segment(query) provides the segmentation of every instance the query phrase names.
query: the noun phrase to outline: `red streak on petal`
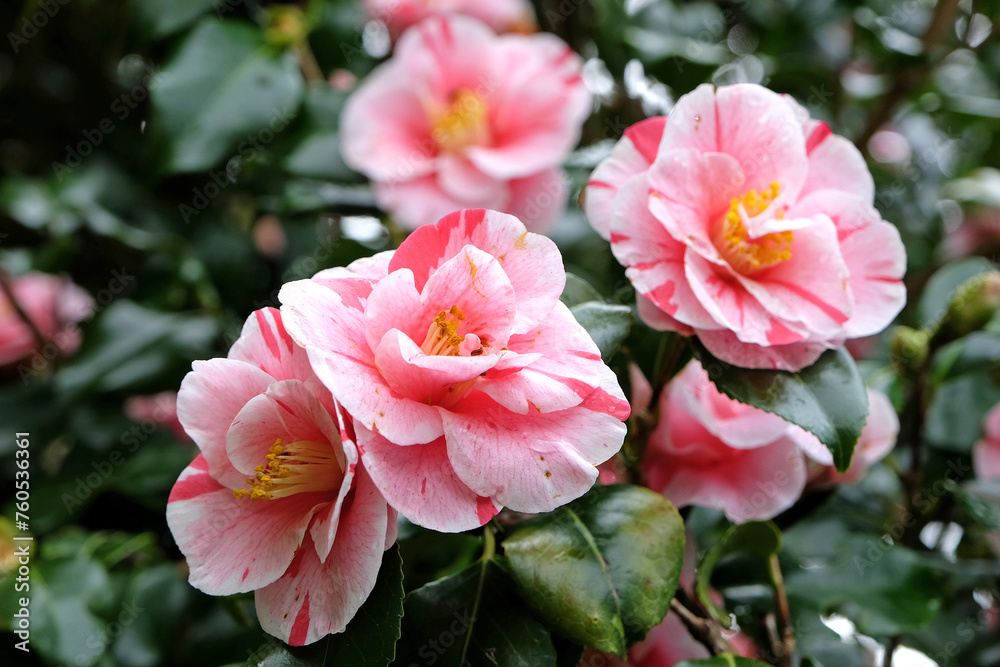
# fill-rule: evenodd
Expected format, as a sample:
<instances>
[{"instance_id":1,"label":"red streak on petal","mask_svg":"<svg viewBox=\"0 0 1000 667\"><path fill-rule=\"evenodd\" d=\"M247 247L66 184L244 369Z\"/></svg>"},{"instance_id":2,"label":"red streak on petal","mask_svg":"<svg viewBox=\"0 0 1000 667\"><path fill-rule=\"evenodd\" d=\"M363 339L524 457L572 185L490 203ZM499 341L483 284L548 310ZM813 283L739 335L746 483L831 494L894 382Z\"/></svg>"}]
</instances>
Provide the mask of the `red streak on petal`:
<instances>
[{"instance_id":1,"label":"red streak on petal","mask_svg":"<svg viewBox=\"0 0 1000 667\"><path fill-rule=\"evenodd\" d=\"M621 243L625 241L628 241L630 237L613 231L610 235L610 241L612 244Z\"/></svg>"},{"instance_id":2,"label":"red streak on petal","mask_svg":"<svg viewBox=\"0 0 1000 667\"><path fill-rule=\"evenodd\" d=\"M203 455L200 454L191 462L190 467L201 471L209 471L209 466L207 461Z\"/></svg>"},{"instance_id":3,"label":"red streak on petal","mask_svg":"<svg viewBox=\"0 0 1000 667\"><path fill-rule=\"evenodd\" d=\"M307 636L310 618L309 613L309 595L307 592L303 604L298 613L294 622L289 638L289 644L295 646L303 646Z\"/></svg>"},{"instance_id":4,"label":"red streak on petal","mask_svg":"<svg viewBox=\"0 0 1000 667\"><path fill-rule=\"evenodd\" d=\"M587 351L575 350L571 350L570 354L584 359L593 361L597 361L601 360L600 354Z\"/></svg>"},{"instance_id":5,"label":"red streak on petal","mask_svg":"<svg viewBox=\"0 0 1000 667\"><path fill-rule=\"evenodd\" d=\"M168 499L168 503L191 499L207 493L211 493L225 488L207 473L199 473L189 475L179 480L172 489Z\"/></svg>"},{"instance_id":6,"label":"red streak on petal","mask_svg":"<svg viewBox=\"0 0 1000 667\"><path fill-rule=\"evenodd\" d=\"M624 137L630 140L638 151L648 163L652 164L655 160L667 120L667 116L659 116L644 120L631 126L624 131Z\"/></svg>"},{"instance_id":7,"label":"red streak on petal","mask_svg":"<svg viewBox=\"0 0 1000 667\"><path fill-rule=\"evenodd\" d=\"M813 150L825 140L833 132L825 122L820 122L807 139L806 148L807 155L811 154Z\"/></svg>"},{"instance_id":8,"label":"red streak on petal","mask_svg":"<svg viewBox=\"0 0 1000 667\"><path fill-rule=\"evenodd\" d=\"M587 182L587 187L593 187L611 189L615 189L615 186L605 181L597 180L591 180Z\"/></svg>"},{"instance_id":9,"label":"red streak on petal","mask_svg":"<svg viewBox=\"0 0 1000 667\"><path fill-rule=\"evenodd\" d=\"M266 315L265 311L263 309L255 311L255 315L266 346L275 359L281 359L281 351L277 340L271 328L271 324Z\"/></svg>"},{"instance_id":10,"label":"red streak on petal","mask_svg":"<svg viewBox=\"0 0 1000 667\"><path fill-rule=\"evenodd\" d=\"M601 388L597 388L581 403L579 407L600 413L607 414L624 422L629 417L631 410L628 402L622 400L608 393Z\"/></svg>"},{"instance_id":11,"label":"red streak on petal","mask_svg":"<svg viewBox=\"0 0 1000 667\"><path fill-rule=\"evenodd\" d=\"M250 572L250 568L246 568L241 578L241 582L246 580Z\"/></svg>"},{"instance_id":12,"label":"red streak on petal","mask_svg":"<svg viewBox=\"0 0 1000 667\"><path fill-rule=\"evenodd\" d=\"M421 490L421 495L425 495L426 491L427 480L425 476L422 481Z\"/></svg>"},{"instance_id":13,"label":"red streak on petal","mask_svg":"<svg viewBox=\"0 0 1000 667\"><path fill-rule=\"evenodd\" d=\"M477 515L482 526L486 523L494 516L498 513L492 501L488 498L480 496L477 496Z\"/></svg>"},{"instance_id":14,"label":"red streak on petal","mask_svg":"<svg viewBox=\"0 0 1000 667\"><path fill-rule=\"evenodd\" d=\"M789 329L777 320L773 320L771 327L767 333L768 342L772 345L780 345L793 343L801 341L802 336Z\"/></svg>"},{"instance_id":15,"label":"red streak on petal","mask_svg":"<svg viewBox=\"0 0 1000 667\"><path fill-rule=\"evenodd\" d=\"M561 65L568 61L575 54L574 50L570 48L566 48L560 55L560 56L555 59L554 64L557 66Z\"/></svg>"}]
</instances>

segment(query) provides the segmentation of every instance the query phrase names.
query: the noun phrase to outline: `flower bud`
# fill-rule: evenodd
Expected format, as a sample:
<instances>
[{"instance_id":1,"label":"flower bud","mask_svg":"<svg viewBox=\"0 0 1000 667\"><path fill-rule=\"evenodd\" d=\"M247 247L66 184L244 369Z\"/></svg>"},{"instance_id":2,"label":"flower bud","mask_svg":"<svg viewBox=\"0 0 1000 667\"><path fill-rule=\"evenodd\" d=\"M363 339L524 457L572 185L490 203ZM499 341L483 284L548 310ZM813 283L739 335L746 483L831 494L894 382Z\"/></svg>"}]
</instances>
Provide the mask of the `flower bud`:
<instances>
[{"instance_id":1,"label":"flower bud","mask_svg":"<svg viewBox=\"0 0 1000 667\"><path fill-rule=\"evenodd\" d=\"M1000 271L994 270L974 276L959 287L952 299L934 337L935 343L939 344L965 336L982 328L988 323L1000 307Z\"/></svg>"},{"instance_id":2,"label":"flower bud","mask_svg":"<svg viewBox=\"0 0 1000 667\"><path fill-rule=\"evenodd\" d=\"M303 13L298 7L283 5L267 7L266 19L265 38L268 44L279 47L289 47L304 41L308 33L308 25Z\"/></svg>"},{"instance_id":3,"label":"flower bud","mask_svg":"<svg viewBox=\"0 0 1000 667\"><path fill-rule=\"evenodd\" d=\"M917 372L921 367L927 358L929 350L930 335L927 331L914 329L904 326L898 326L893 330L889 349L891 361L898 367L906 371Z\"/></svg>"}]
</instances>

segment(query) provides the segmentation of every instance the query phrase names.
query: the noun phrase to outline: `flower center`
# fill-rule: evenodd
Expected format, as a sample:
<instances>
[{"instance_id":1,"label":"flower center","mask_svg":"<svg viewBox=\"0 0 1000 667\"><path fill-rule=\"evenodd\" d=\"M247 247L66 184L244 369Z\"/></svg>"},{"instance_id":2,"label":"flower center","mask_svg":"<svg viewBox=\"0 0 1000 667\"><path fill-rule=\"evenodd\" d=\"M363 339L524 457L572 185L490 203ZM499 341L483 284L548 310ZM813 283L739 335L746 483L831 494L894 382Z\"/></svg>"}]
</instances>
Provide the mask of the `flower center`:
<instances>
[{"instance_id":1,"label":"flower center","mask_svg":"<svg viewBox=\"0 0 1000 667\"><path fill-rule=\"evenodd\" d=\"M716 246L732 267L744 275L751 274L790 259L793 234L791 230L770 233L754 238L750 236L748 230L758 218L782 219L785 213L783 209L773 210L772 206L777 198L780 188L779 182L772 182L769 189L762 192L752 190L731 200L730 209L725 215L715 239Z\"/></svg>"},{"instance_id":2,"label":"flower center","mask_svg":"<svg viewBox=\"0 0 1000 667\"><path fill-rule=\"evenodd\" d=\"M457 331L466 316L457 305L453 305L448 312L442 311L433 319L421 348L426 355L455 356L478 356L484 353L484 347L488 347L485 335L481 338L475 334L469 333L460 336Z\"/></svg>"},{"instance_id":3,"label":"flower center","mask_svg":"<svg viewBox=\"0 0 1000 667\"><path fill-rule=\"evenodd\" d=\"M267 500L289 496L302 492L317 492L334 491L340 487L343 479L343 472L329 443L312 441L298 441L283 446L278 438L265 458L265 463L255 467L256 474L254 478L245 478L250 489L234 489L234 498L248 497L252 500L262 499Z\"/></svg>"},{"instance_id":4,"label":"flower center","mask_svg":"<svg viewBox=\"0 0 1000 667\"><path fill-rule=\"evenodd\" d=\"M483 99L468 89L461 89L451 95L450 102L442 111L431 112L432 137L442 151L457 152L470 145L485 143L488 138L487 107Z\"/></svg>"}]
</instances>

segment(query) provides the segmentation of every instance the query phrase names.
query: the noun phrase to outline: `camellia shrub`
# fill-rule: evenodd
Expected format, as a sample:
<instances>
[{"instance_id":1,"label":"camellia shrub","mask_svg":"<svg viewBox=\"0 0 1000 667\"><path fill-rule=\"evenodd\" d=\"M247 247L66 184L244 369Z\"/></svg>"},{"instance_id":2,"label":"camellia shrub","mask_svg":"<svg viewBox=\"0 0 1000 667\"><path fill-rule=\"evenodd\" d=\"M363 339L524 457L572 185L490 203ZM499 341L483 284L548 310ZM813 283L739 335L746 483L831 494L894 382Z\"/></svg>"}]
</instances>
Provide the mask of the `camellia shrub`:
<instances>
[{"instance_id":1,"label":"camellia shrub","mask_svg":"<svg viewBox=\"0 0 1000 667\"><path fill-rule=\"evenodd\" d=\"M4 665L344 667L994 667L1000 663L1000 221L1000 2L759 2L559 0L59 1L5 5L8 49L0 58L0 217L0 572Z\"/></svg>"}]
</instances>

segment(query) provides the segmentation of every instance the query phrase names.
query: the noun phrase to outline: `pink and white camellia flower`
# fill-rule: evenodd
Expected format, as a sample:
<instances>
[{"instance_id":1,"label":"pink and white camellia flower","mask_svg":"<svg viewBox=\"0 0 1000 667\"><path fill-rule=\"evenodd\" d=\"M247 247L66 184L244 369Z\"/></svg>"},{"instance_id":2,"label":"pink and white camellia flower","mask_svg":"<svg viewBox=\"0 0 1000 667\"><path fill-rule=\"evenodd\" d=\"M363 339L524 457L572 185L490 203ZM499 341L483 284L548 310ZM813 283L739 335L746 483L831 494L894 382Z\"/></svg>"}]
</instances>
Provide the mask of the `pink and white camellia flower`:
<instances>
[{"instance_id":1,"label":"pink and white camellia flower","mask_svg":"<svg viewBox=\"0 0 1000 667\"><path fill-rule=\"evenodd\" d=\"M977 478L987 480L995 480L1000 479L1000 403L987 414L983 424L984 438L977 442L973 450L973 458L974 470Z\"/></svg>"},{"instance_id":2,"label":"pink and white camellia flower","mask_svg":"<svg viewBox=\"0 0 1000 667\"><path fill-rule=\"evenodd\" d=\"M869 335L886 328L905 303L905 252L898 233L873 207L874 183L861 155L848 140L832 134L827 124L812 120L798 103L752 83L716 88L706 84L680 99L668 119L651 119L630 129L609 158L596 169L584 196L593 227L611 241L612 249L639 293L639 313L651 327L697 336L716 357L743 367L796 370L813 363L824 350L840 346L845 340Z\"/></svg>"},{"instance_id":3,"label":"pink and white camellia flower","mask_svg":"<svg viewBox=\"0 0 1000 667\"><path fill-rule=\"evenodd\" d=\"M189 565L191 585L214 596L254 591L258 617L264 630L292 645L303 645L343 630L373 589L384 551L395 539L396 519L359 461L358 451L350 436L350 422L341 418L333 397L312 373L306 353L288 336L279 311L269 308L252 313L227 358L198 361L182 383L177 404L179 419L202 452L182 473L168 497L167 522Z\"/></svg>"},{"instance_id":4,"label":"pink and white camellia flower","mask_svg":"<svg viewBox=\"0 0 1000 667\"><path fill-rule=\"evenodd\" d=\"M497 36L485 25L464 16L433 17L404 33L391 60L373 70L346 104L341 121L342 150L345 162L374 181L376 201L408 229L432 223L454 210L483 207L514 214L535 231L552 224L564 207L567 195L566 179L559 166L579 139L581 124L590 112L591 97L581 79L582 60L569 46L551 34Z\"/></svg>"},{"instance_id":5,"label":"pink and white camellia flower","mask_svg":"<svg viewBox=\"0 0 1000 667\"><path fill-rule=\"evenodd\" d=\"M467 210L448 215L437 224L416 229L396 251L283 286L279 295L289 332L307 350L314 370L353 419L364 465L390 505L416 523L440 531L460 531L484 525L503 506L529 513L547 512L584 494L598 478L597 465L612 457L622 446L629 407L613 373L602 361L598 348L559 298L566 279L560 255L550 239L530 232L515 217L493 211Z\"/></svg>"},{"instance_id":6,"label":"pink and white camellia flower","mask_svg":"<svg viewBox=\"0 0 1000 667\"><path fill-rule=\"evenodd\" d=\"M533 8L527 0L420 0L365 0L365 9L370 18L384 22L394 40L406 29L430 17L454 14L472 17L486 24L498 34L507 32L528 33L536 32L537 27Z\"/></svg>"},{"instance_id":7,"label":"pink and white camellia flower","mask_svg":"<svg viewBox=\"0 0 1000 667\"><path fill-rule=\"evenodd\" d=\"M665 388L660 397L660 420L649 440L643 464L647 485L680 507L694 504L722 510L732 522L770 519L793 505L803 492L807 476L804 457L792 432L794 426L777 416L731 399L719 392L699 362L691 361Z\"/></svg>"},{"instance_id":8,"label":"pink and white camellia flower","mask_svg":"<svg viewBox=\"0 0 1000 667\"><path fill-rule=\"evenodd\" d=\"M77 350L81 341L80 329L75 324L86 319L93 313L94 301L88 293L67 279L45 273L33 272L10 280L10 289L17 304L31 321L41 336L61 354L71 354ZM31 356L33 352L41 352L50 360L54 355L47 354L48 350L36 350L38 342L32 329L23 319L4 291L0 291L0 367L7 366Z\"/></svg>"},{"instance_id":9,"label":"pink and white camellia flower","mask_svg":"<svg viewBox=\"0 0 1000 667\"><path fill-rule=\"evenodd\" d=\"M850 466L845 473L839 473L833 465L832 453L811 433L797 427L795 436L804 452L810 460L810 471L808 483L809 488L827 487L840 483L854 484L862 478L870 466L885 458L896 444L900 426L898 416L890 400L884 393L868 389L869 408L867 421L859 437Z\"/></svg>"}]
</instances>

